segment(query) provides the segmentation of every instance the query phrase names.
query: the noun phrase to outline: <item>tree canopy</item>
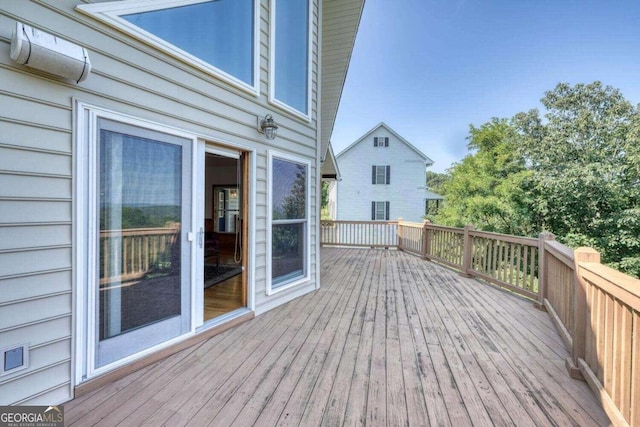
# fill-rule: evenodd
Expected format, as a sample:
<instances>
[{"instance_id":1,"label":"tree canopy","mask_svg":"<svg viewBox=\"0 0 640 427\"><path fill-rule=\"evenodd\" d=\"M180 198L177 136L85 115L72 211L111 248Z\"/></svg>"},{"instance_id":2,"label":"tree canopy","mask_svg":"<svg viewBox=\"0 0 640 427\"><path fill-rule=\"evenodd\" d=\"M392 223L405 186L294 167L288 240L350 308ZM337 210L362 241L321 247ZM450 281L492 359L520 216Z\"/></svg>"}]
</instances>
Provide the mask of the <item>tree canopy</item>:
<instances>
[{"instance_id":1,"label":"tree canopy","mask_svg":"<svg viewBox=\"0 0 640 427\"><path fill-rule=\"evenodd\" d=\"M473 224L478 228L485 230L520 235L528 235L533 231L531 222L527 212L527 193L524 187L532 172L525 167L524 158L516 151L516 135L514 127L505 119L494 119L477 128L471 124L468 147L471 153L449 170L450 178L442 187L446 202L436 217L436 221L448 225L460 227L466 224Z\"/></svg>"},{"instance_id":2,"label":"tree canopy","mask_svg":"<svg viewBox=\"0 0 640 427\"><path fill-rule=\"evenodd\" d=\"M543 114L536 109L520 113L509 119L494 119L477 128L471 125L468 139L470 154L449 170L450 180L444 187L445 205L436 218L437 222L458 226L470 223L481 229L512 234L534 235L544 230L553 232L559 240L573 247L588 245L600 251L604 262L633 275L640 276L640 110L627 101L619 90L595 82L590 84L559 84L542 98Z\"/></svg>"}]
</instances>

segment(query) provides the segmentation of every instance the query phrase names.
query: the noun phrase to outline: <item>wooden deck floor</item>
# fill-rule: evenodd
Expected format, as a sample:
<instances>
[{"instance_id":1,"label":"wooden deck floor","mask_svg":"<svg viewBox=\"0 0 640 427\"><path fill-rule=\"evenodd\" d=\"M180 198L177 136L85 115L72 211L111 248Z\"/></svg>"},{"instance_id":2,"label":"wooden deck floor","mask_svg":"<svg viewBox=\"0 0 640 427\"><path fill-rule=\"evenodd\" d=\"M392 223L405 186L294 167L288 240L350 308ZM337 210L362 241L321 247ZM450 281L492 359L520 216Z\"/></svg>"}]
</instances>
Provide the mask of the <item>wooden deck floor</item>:
<instances>
[{"instance_id":1,"label":"wooden deck floor","mask_svg":"<svg viewBox=\"0 0 640 427\"><path fill-rule=\"evenodd\" d=\"M323 287L318 291L296 300L65 405L66 425L233 426L330 425L455 425L580 426L609 425L609 421L585 383L568 378L563 364L567 353L547 314L534 309L532 303L471 279L460 278L455 272L397 251L322 248Z\"/></svg>"}]
</instances>

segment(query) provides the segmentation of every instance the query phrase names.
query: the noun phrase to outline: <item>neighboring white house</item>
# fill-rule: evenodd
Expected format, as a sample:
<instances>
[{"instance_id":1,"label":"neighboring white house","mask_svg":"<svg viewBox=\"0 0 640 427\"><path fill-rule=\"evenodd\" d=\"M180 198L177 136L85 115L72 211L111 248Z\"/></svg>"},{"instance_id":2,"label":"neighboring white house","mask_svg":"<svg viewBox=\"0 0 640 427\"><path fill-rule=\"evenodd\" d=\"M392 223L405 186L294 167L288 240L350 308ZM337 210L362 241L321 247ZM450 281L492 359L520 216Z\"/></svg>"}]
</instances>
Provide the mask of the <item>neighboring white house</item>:
<instances>
[{"instance_id":1,"label":"neighboring white house","mask_svg":"<svg viewBox=\"0 0 640 427\"><path fill-rule=\"evenodd\" d=\"M332 179L337 173L329 141L365 0L33 0L5 0L0 7L0 285L0 404L56 405L167 355L320 287L319 188L321 177ZM203 290L220 271L219 258L226 245L234 264L229 266L241 277L241 289L235 293L232 308L222 314L208 311L210 296ZM273 127L267 118L274 119L278 135L269 134Z\"/></svg>"},{"instance_id":2,"label":"neighboring white house","mask_svg":"<svg viewBox=\"0 0 640 427\"><path fill-rule=\"evenodd\" d=\"M336 156L340 179L329 184L329 213L332 218L339 220L391 220L402 218L407 221L422 222L428 200L441 200L442 197L426 189L426 167L432 165L433 161L384 123L380 123Z\"/></svg>"}]
</instances>

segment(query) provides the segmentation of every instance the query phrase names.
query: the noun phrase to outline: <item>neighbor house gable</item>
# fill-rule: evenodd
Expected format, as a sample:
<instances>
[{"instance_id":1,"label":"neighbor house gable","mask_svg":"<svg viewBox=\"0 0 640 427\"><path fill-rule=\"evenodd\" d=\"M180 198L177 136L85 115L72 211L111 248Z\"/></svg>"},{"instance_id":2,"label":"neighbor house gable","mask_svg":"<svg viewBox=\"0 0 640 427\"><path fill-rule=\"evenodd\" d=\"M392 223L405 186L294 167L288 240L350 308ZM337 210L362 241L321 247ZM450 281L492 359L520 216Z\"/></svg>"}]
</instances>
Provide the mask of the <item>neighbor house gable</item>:
<instances>
[{"instance_id":1,"label":"neighbor house gable","mask_svg":"<svg viewBox=\"0 0 640 427\"><path fill-rule=\"evenodd\" d=\"M384 129L396 138L414 152L425 161L427 167L435 163L431 159L414 146L383 122L381 122L353 143L346 148L336 156L339 159L349 152L353 148L366 141L368 144L370 141L373 147L373 138L380 129Z\"/></svg>"}]
</instances>

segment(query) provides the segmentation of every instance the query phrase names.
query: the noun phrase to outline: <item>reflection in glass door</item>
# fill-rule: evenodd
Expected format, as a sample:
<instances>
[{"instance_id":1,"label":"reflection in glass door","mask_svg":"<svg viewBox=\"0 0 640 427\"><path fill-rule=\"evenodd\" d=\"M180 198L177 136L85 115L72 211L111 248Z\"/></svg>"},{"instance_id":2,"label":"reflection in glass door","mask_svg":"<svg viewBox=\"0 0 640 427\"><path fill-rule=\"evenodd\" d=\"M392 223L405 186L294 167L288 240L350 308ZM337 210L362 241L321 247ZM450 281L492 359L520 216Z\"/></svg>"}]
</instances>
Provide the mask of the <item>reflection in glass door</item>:
<instances>
[{"instance_id":1,"label":"reflection in glass door","mask_svg":"<svg viewBox=\"0 0 640 427\"><path fill-rule=\"evenodd\" d=\"M190 329L190 289L189 285L190 249L185 236L190 227L190 160L191 140L103 119L99 121L98 156L98 198L97 202L99 231L98 254L98 276L96 304L97 336L96 368L102 366L185 333Z\"/></svg>"}]
</instances>

